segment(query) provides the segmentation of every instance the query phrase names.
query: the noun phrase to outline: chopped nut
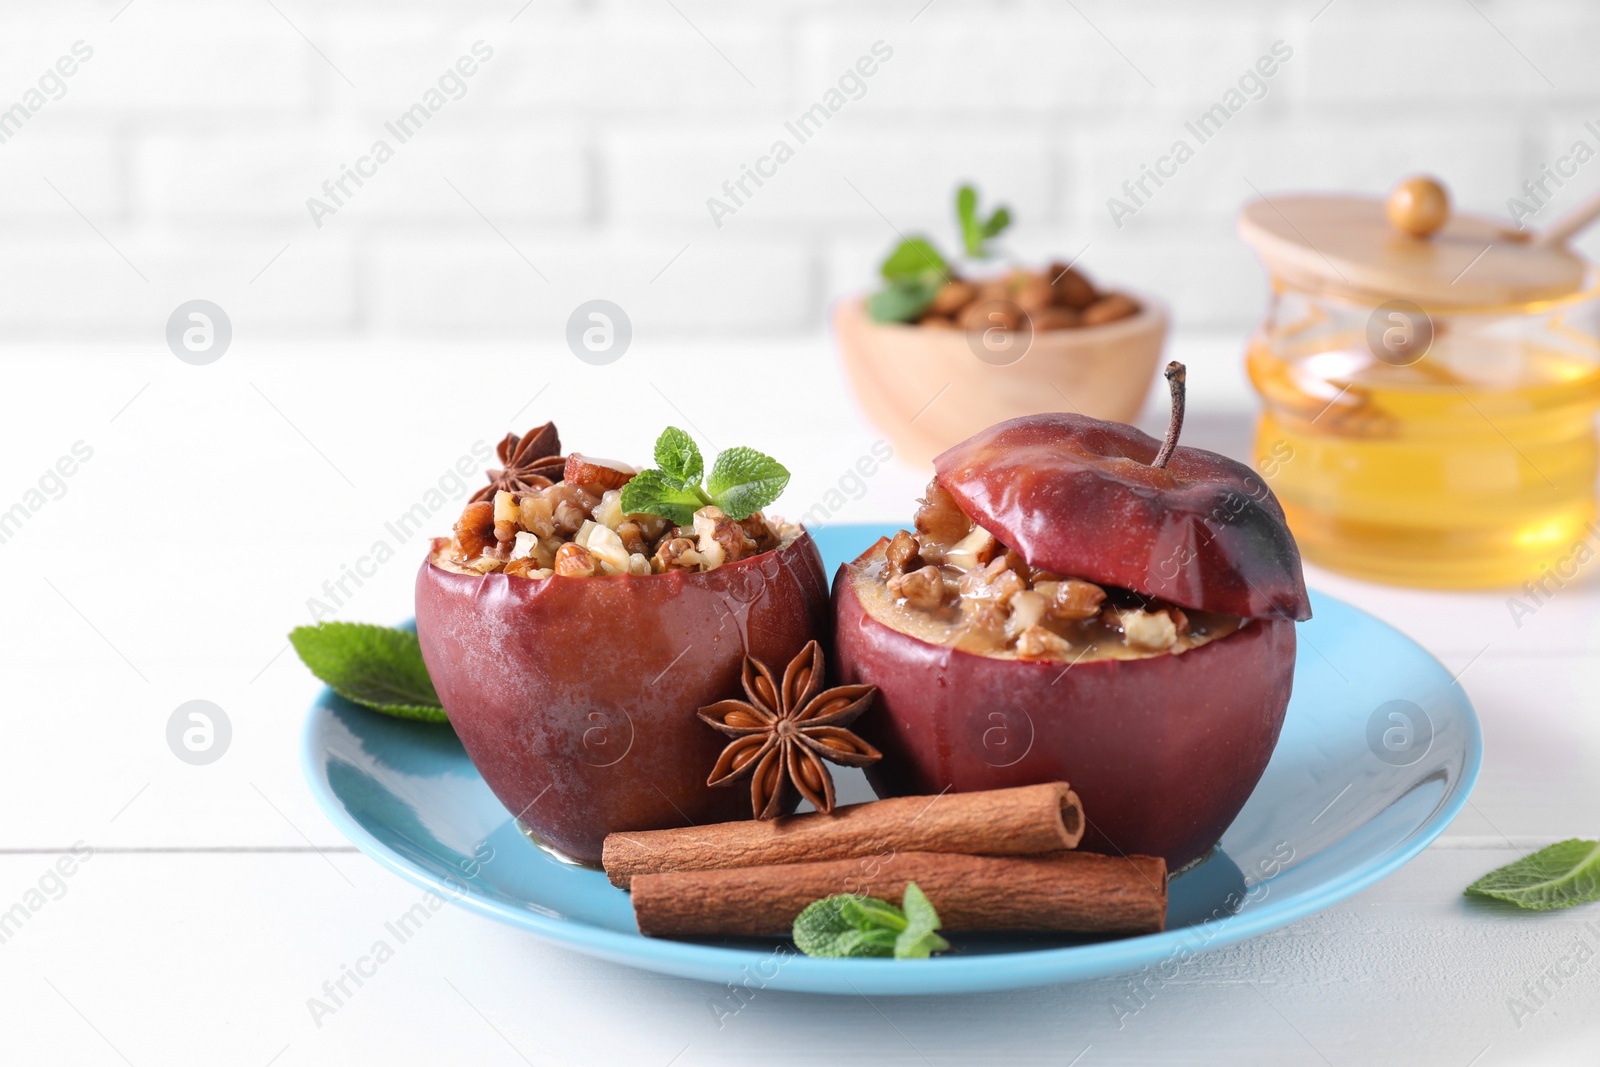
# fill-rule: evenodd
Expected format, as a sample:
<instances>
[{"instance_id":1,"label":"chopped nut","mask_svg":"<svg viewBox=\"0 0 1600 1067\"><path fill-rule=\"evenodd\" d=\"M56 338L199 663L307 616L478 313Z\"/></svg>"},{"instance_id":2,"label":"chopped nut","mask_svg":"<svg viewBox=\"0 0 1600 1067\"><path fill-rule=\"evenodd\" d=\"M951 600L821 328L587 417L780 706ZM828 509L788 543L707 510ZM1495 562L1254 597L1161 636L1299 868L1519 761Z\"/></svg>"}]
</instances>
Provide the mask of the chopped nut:
<instances>
[{"instance_id":1,"label":"chopped nut","mask_svg":"<svg viewBox=\"0 0 1600 1067\"><path fill-rule=\"evenodd\" d=\"M991 561L994 557L997 550L997 543L992 534L980 527L974 527L970 533L948 549L944 558L945 563L963 570L972 570Z\"/></svg>"},{"instance_id":2,"label":"chopped nut","mask_svg":"<svg viewBox=\"0 0 1600 1067\"><path fill-rule=\"evenodd\" d=\"M629 563L628 574L643 576L652 574L652 565L649 557L639 552L632 552L628 558Z\"/></svg>"},{"instance_id":3,"label":"chopped nut","mask_svg":"<svg viewBox=\"0 0 1600 1067\"><path fill-rule=\"evenodd\" d=\"M549 577L553 572L549 567L540 567L536 561L530 558L523 558L514 560L506 564L503 573L526 578L538 578Z\"/></svg>"},{"instance_id":4,"label":"chopped nut","mask_svg":"<svg viewBox=\"0 0 1600 1067\"><path fill-rule=\"evenodd\" d=\"M915 526L920 535L918 539L924 560L933 564L942 560L942 549L959 541L972 529L972 521L960 508L953 496L936 481L931 481L928 486L915 517ZM937 558L928 554L937 545L939 552Z\"/></svg>"},{"instance_id":5,"label":"chopped nut","mask_svg":"<svg viewBox=\"0 0 1600 1067\"><path fill-rule=\"evenodd\" d=\"M657 549L652 559L652 569L658 573L670 570L693 570L698 566L699 554L695 549L695 542L688 538L675 536L664 539Z\"/></svg>"},{"instance_id":6,"label":"chopped nut","mask_svg":"<svg viewBox=\"0 0 1600 1067\"><path fill-rule=\"evenodd\" d=\"M613 489L603 493L599 502L593 510L593 517L595 521L613 530L617 530L624 519L624 514L621 508L620 501L621 491Z\"/></svg>"},{"instance_id":7,"label":"chopped nut","mask_svg":"<svg viewBox=\"0 0 1600 1067\"><path fill-rule=\"evenodd\" d=\"M764 552L777 547L781 540L771 525L760 512L756 512L739 522L739 526L752 541L756 544L758 551Z\"/></svg>"},{"instance_id":8,"label":"chopped nut","mask_svg":"<svg viewBox=\"0 0 1600 1067\"><path fill-rule=\"evenodd\" d=\"M616 528L617 533L621 541L631 554L640 554L649 555L649 544L639 524L630 517L620 522Z\"/></svg>"},{"instance_id":9,"label":"chopped nut","mask_svg":"<svg viewBox=\"0 0 1600 1067\"><path fill-rule=\"evenodd\" d=\"M694 517L694 528L698 541L697 545L699 552L711 562L711 567L719 566L724 562L735 562L756 553L757 546L736 521L728 517L720 508L709 505L698 510Z\"/></svg>"},{"instance_id":10,"label":"chopped nut","mask_svg":"<svg viewBox=\"0 0 1600 1067\"><path fill-rule=\"evenodd\" d=\"M493 531L496 539L502 542L512 541L518 531L520 512L515 496L509 492L501 490L496 492L493 499L494 519Z\"/></svg>"},{"instance_id":11,"label":"chopped nut","mask_svg":"<svg viewBox=\"0 0 1600 1067\"><path fill-rule=\"evenodd\" d=\"M1004 604L1026 589L1026 582L1012 565L1010 553L970 570L959 579L958 587L962 596L971 600L986 601Z\"/></svg>"},{"instance_id":12,"label":"chopped nut","mask_svg":"<svg viewBox=\"0 0 1600 1067\"><path fill-rule=\"evenodd\" d=\"M651 543L656 542L671 526L670 521L660 516L652 514L632 514L625 517L638 525L644 538Z\"/></svg>"},{"instance_id":13,"label":"chopped nut","mask_svg":"<svg viewBox=\"0 0 1600 1067\"><path fill-rule=\"evenodd\" d=\"M907 530L900 530L894 535L886 549L886 574L892 577L904 574L922 565L918 552L918 546L913 536Z\"/></svg>"},{"instance_id":14,"label":"chopped nut","mask_svg":"<svg viewBox=\"0 0 1600 1067\"><path fill-rule=\"evenodd\" d=\"M480 556L486 549L494 544L494 504L489 501L477 501L468 504L454 527L454 540L451 556L456 562L464 564Z\"/></svg>"},{"instance_id":15,"label":"chopped nut","mask_svg":"<svg viewBox=\"0 0 1600 1067\"><path fill-rule=\"evenodd\" d=\"M554 564L554 574L565 577L590 577L596 574L598 568L595 561L587 549L574 543L566 543L555 553Z\"/></svg>"},{"instance_id":16,"label":"chopped nut","mask_svg":"<svg viewBox=\"0 0 1600 1067\"><path fill-rule=\"evenodd\" d=\"M519 500L519 523L522 529L535 534L542 539L553 536L554 532L552 502L540 493L530 493L522 496Z\"/></svg>"},{"instance_id":17,"label":"chopped nut","mask_svg":"<svg viewBox=\"0 0 1600 1067\"><path fill-rule=\"evenodd\" d=\"M945 602L946 588L941 572L935 566L925 566L917 570L890 578L886 584L891 596L904 600L911 606L926 610L938 609Z\"/></svg>"},{"instance_id":18,"label":"chopped nut","mask_svg":"<svg viewBox=\"0 0 1600 1067\"><path fill-rule=\"evenodd\" d=\"M1017 640L1016 651L1020 659L1041 659L1064 656L1071 651L1071 644L1060 636L1040 625L1032 625L1022 631Z\"/></svg>"},{"instance_id":19,"label":"chopped nut","mask_svg":"<svg viewBox=\"0 0 1600 1067\"><path fill-rule=\"evenodd\" d=\"M1019 589L1009 599L1011 614L1008 620L1008 633L1017 636L1040 623L1044 616L1046 608L1045 598L1040 593L1025 589Z\"/></svg>"},{"instance_id":20,"label":"chopped nut","mask_svg":"<svg viewBox=\"0 0 1600 1067\"><path fill-rule=\"evenodd\" d=\"M505 565L505 561L492 555L485 554L466 564L467 568L480 574L484 574L501 570Z\"/></svg>"},{"instance_id":21,"label":"chopped nut","mask_svg":"<svg viewBox=\"0 0 1600 1067\"><path fill-rule=\"evenodd\" d=\"M630 568L629 554L616 532L602 525L594 523L585 546L605 574L628 573Z\"/></svg>"},{"instance_id":22,"label":"chopped nut","mask_svg":"<svg viewBox=\"0 0 1600 1067\"><path fill-rule=\"evenodd\" d=\"M1127 609L1115 613L1116 621L1122 626L1125 641L1129 647L1155 651L1168 649L1176 642L1177 634L1175 622L1165 611L1151 613L1138 609Z\"/></svg>"},{"instance_id":23,"label":"chopped nut","mask_svg":"<svg viewBox=\"0 0 1600 1067\"><path fill-rule=\"evenodd\" d=\"M1066 621L1080 621L1092 618L1099 613L1101 604L1105 598L1105 591L1097 585L1076 579L1038 582L1033 587L1048 599L1047 614L1051 618Z\"/></svg>"},{"instance_id":24,"label":"chopped nut","mask_svg":"<svg viewBox=\"0 0 1600 1067\"><path fill-rule=\"evenodd\" d=\"M575 534L585 521L589 519L591 511L599 501L598 497L575 485L563 483L549 488L545 492L553 507L553 519L555 531L568 536Z\"/></svg>"}]
</instances>

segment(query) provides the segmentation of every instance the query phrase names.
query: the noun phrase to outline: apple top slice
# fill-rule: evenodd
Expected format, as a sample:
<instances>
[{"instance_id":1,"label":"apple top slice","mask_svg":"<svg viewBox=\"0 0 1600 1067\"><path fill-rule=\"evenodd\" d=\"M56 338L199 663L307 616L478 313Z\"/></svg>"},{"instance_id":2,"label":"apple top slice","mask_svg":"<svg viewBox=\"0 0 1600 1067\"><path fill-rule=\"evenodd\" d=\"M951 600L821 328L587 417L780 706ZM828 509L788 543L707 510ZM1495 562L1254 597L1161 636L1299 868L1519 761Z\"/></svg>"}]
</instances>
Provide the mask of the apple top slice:
<instances>
[{"instance_id":1,"label":"apple top slice","mask_svg":"<svg viewBox=\"0 0 1600 1067\"><path fill-rule=\"evenodd\" d=\"M1246 617L1287 617L1301 622L1311 616L1299 555L1279 503L1260 477L1246 465L1200 448L1169 447L1131 426L1067 413L1048 413L1014 419L989 428L935 458L936 478L972 519L1034 566L1164 599L1182 607ZM1162 466L1153 465L1163 450L1168 454Z\"/></svg>"}]
</instances>

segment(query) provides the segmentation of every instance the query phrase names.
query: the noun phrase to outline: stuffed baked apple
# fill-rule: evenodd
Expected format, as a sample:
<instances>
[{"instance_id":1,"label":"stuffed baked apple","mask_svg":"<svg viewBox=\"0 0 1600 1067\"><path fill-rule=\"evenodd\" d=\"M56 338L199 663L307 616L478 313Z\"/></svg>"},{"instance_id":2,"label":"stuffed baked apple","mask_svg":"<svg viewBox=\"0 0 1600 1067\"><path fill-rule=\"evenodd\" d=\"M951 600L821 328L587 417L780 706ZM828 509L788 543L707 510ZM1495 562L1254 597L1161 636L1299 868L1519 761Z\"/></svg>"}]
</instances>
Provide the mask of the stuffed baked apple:
<instances>
[{"instance_id":1,"label":"stuffed baked apple","mask_svg":"<svg viewBox=\"0 0 1600 1067\"><path fill-rule=\"evenodd\" d=\"M736 791L708 788L705 777L723 745L697 718L697 709L739 692L745 656L787 663L826 625L827 583L816 546L801 527L764 517L759 509L777 498L789 476L779 464L747 448L721 453L702 488L703 461L689 436L670 428L656 445L658 469L639 472L626 464L563 452L553 424L500 445L503 468L466 508L451 538L436 539L416 583L417 630L424 659L452 725L492 791L540 842L576 860L598 864L606 833L748 818L749 802Z\"/></svg>"},{"instance_id":2,"label":"stuffed baked apple","mask_svg":"<svg viewBox=\"0 0 1600 1067\"><path fill-rule=\"evenodd\" d=\"M1128 426L1069 414L1041 414L1003 422L942 453L912 530L879 541L835 577L836 660L843 682L878 685L878 709L861 732L886 758L868 773L882 795L960 792L1059 780L1070 782L1093 815L1083 847L1115 853L1160 855L1175 869L1206 852L1235 817L1264 771L1280 729L1292 686L1296 621L1311 617L1297 550L1276 499L1249 467L1213 453L1176 445L1183 413L1183 367L1172 363L1173 418L1164 443Z\"/></svg>"}]
</instances>

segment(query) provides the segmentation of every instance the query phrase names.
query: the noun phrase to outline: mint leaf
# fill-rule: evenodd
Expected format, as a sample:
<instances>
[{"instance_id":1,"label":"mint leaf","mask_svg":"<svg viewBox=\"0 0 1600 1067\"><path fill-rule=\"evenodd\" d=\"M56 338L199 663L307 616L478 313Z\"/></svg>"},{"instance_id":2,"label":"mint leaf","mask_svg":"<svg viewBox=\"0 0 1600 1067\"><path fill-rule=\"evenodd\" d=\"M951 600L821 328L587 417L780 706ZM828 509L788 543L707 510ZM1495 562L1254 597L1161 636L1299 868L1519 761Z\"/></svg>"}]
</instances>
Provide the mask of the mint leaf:
<instances>
[{"instance_id":1,"label":"mint leaf","mask_svg":"<svg viewBox=\"0 0 1600 1067\"><path fill-rule=\"evenodd\" d=\"M931 953L948 949L948 943L934 932L939 926L939 920L931 905L915 884L909 883L905 895L905 912L882 899L851 895L837 895L813 902L802 911L793 924L792 935L797 947L808 956L827 958L927 958Z\"/></svg>"},{"instance_id":2,"label":"mint leaf","mask_svg":"<svg viewBox=\"0 0 1600 1067\"><path fill-rule=\"evenodd\" d=\"M868 299L867 308L869 317L872 321L881 323L908 322L919 318L933 300L945 282L939 275L924 275L893 280L881 290L872 294Z\"/></svg>"},{"instance_id":3,"label":"mint leaf","mask_svg":"<svg viewBox=\"0 0 1600 1067\"><path fill-rule=\"evenodd\" d=\"M892 957L894 950L896 931L873 925L861 918L861 913L852 907L862 902L885 908L893 908L884 901L847 895L841 895L822 899L807 906L795 920L792 935L797 947L808 956L828 958Z\"/></svg>"},{"instance_id":4,"label":"mint leaf","mask_svg":"<svg viewBox=\"0 0 1600 1067\"><path fill-rule=\"evenodd\" d=\"M862 930L881 928L897 933L907 927L906 918L900 909L880 899L864 897L851 897L844 902L840 910L843 918Z\"/></svg>"},{"instance_id":5,"label":"mint leaf","mask_svg":"<svg viewBox=\"0 0 1600 1067\"><path fill-rule=\"evenodd\" d=\"M690 435L677 427L668 426L660 435L655 445L654 456L657 467L663 472L685 485L698 484L704 475L704 463L700 451Z\"/></svg>"},{"instance_id":6,"label":"mint leaf","mask_svg":"<svg viewBox=\"0 0 1600 1067\"><path fill-rule=\"evenodd\" d=\"M645 470L629 480L621 490L620 505L624 513L632 514L645 513L658 515L680 526L692 525L694 512L707 503L697 484L689 485L661 470Z\"/></svg>"},{"instance_id":7,"label":"mint leaf","mask_svg":"<svg viewBox=\"0 0 1600 1067\"><path fill-rule=\"evenodd\" d=\"M927 958L934 952L943 951L949 948L949 943L935 932L941 927L941 922L934 908L917 885L913 882L907 884L902 903L905 927L896 937L894 948L895 958Z\"/></svg>"},{"instance_id":8,"label":"mint leaf","mask_svg":"<svg viewBox=\"0 0 1600 1067\"><path fill-rule=\"evenodd\" d=\"M1551 910L1600 900L1600 841L1571 839L1551 845L1485 875L1467 887L1465 894L1505 900L1530 910Z\"/></svg>"},{"instance_id":9,"label":"mint leaf","mask_svg":"<svg viewBox=\"0 0 1600 1067\"><path fill-rule=\"evenodd\" d=\"M957 190L956 210L966 255L973 258L987 258L992 254L986 247L986 242L1004 231L1010 224L1012 220L1009 210L1005 206L998 207L985 221L978 216L976 191L971 185L964 185Z\"/></svg>"},{"instance_id":10,"label":"mint leaf","mask_svg":"<svg viewBox=\"0 0 1600 1067\"><path fill-rule=\"evenodd\" d=\"M983 225L982 233L985 238L992 238L1001 234L1012 223L1012 218L1008 208L1002 206L997 209Z\"/></svg>"},{"instance_id":11,"label":"mint leaf","mask_svg":"<svg viewBox=\"0 0 1600 1067\"><path fill-rule=\"evenodd\" d=\"M307 668L341 697L379 712L401 718L443 723L448 721L422 659L416 634L407 631L367 624L326 621L315 626L296 627L288 638Z\"/></svg>"},{"instance_id":12,"label":"mint leaf","mask_svg":"<svg viewBox=\"0 0 1600 1067\"><path fill-rule=\"evenodd\" d=\"M741 520L775 501L786 486L790 476L786 468L770 457L753 449L742 447L734 447L723 451L717 456L706 487L713 500L730 518ZM624 498L624 511L629 510Z\"/></svg>"},{"instance_id":13,"label":"mint leaf","mask_svg":"<svg viewBox=\"0 0 1600 1067\"><path fill-rule=\"evenodd\" d=\"M904 240L893 250L880 267L880 273L885 279L892 280L925 274L933 274L942 281L949 273L947 263L931 242L923 238L915 237Z\"/></svg>"}]
</instances>

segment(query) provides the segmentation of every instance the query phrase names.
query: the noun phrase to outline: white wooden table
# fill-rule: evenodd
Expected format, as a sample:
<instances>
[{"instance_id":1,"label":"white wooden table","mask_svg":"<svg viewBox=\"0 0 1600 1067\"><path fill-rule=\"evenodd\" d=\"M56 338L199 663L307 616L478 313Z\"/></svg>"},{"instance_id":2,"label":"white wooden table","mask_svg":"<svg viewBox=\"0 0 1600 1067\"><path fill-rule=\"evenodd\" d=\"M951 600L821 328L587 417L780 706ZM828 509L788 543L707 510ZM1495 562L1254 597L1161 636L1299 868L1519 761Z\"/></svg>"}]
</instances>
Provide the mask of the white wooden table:
<instances>
[{"instance_id":1,"label":"white wooden table","mask_svg":"<svg viewBox=\"0 0 1600 1067\"><path fill-rule=\"evenodd\" d=\"M93 455L0 546L7 705L0 742L0 909L13 917L0 946L0 1062L93 1064L532 1063L538 1064L1039 1063L1477 1064L1595 1062L1600 1029L1600 959L1588 959L1519 1024L1507 1004L1582 945L1600 947L1600 909L1518 915L1463 899L1460 888L1480 874L1551 840L1600 833L1600 596L1589 574L1516 625L1501 594L1435 594L1380 588L1313 571L1310 583L1394 622L1456 671L1483 719L1488 759L1469 807L1438 843L1390 879L1327 911L1250 942L1203 956L1120 1027L1111 1006L1126 984L1116 979L980 996L874 1000L763 993L727 1018L727 990L591 960L455 908L443 910L320 1026L306 1005L421 895L352 849L320 814L300 777L297 749L302 718L317 685L285 649L284 634L341 577L472 443L555 416L571 448L643 457L661 424L683 424L718 446L754 444L785 458L797 473L785 507L798 514L836 485L876 437L847 402L826 342L674 348L642 342L616 369L584 367L562 351L381 345L316 349L240 340L212 367L180 365L164 348L4 349L0 512L81 440ZM407 616L419 537L343 595L338 617L387 622ZM165 741L169 716L191 698L221 705L233 728L226 754L205 767L180 762ZM842 521L905 518L925 473L890 466L836 515ZM1190 440L1237 444L1248 422L1200 407ZM1236 347L1178 343L1176 356L1235 375ZM689 359L745 369L737 384L689 382L681 369ZM75 842L86 858L56 867ZM447 528L460 494L433 525Z\"/></svg>"}]
</instances>

